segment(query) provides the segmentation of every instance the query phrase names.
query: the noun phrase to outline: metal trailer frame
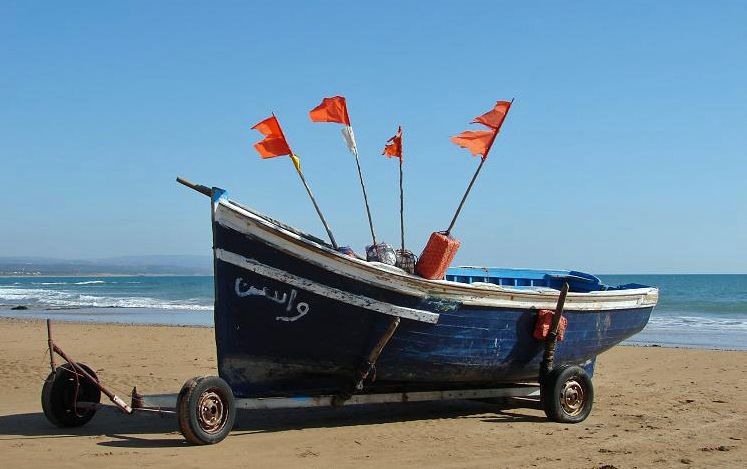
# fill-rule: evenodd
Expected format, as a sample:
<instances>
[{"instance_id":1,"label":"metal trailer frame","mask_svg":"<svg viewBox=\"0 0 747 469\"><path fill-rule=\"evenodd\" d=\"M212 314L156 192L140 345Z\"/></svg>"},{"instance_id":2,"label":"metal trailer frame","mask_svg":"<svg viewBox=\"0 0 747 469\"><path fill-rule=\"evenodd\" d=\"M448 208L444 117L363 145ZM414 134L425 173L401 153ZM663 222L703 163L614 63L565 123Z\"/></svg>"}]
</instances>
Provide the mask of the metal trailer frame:
<instances>
[{"instance_id":1,"label":"metal trailer frame","mask_svg":"<svg viewBox=\"0 0 747 469\"><path fill-rule=\"evenodd\" d=\"M338 407L355 405L455 400L467 400L499 398L540 398L540 384L524 383L493 388L381 393L352 393L343 397L336 395L282 397L234 398L234 402L236 409L253 410L262 410L325 407ZM137 411L170 414L176 414L178 393L164 394L142 395L133 387L131 403L126 403L63 351L53 340L51 320L47 319L48 344L50 356L50 366L53 372L58 369L54 355L58 355L70 365L72 371L100 390L112 403L114 407L129 415ZM355 384L356 390L362 390L362 381L368 373L368 368L373 366L377 358L396 328L399 318L395 318L391 327L386 331L383 339L373 349ZM105 404L80 402L75 405L81 409L93 407L109 407Z\"/></svg>"},{"instance_id":2,"label":"metal trailer frame","mask_svg":"<svg viewBox=\"0 0 747 469\"><path fill-rule=\"evenodd\" d=\"M235 398L234 403L237 409L252 410L264 410L321 407L338 407L354 405L417 402L448 400L460 400L502 398L540 398L540 384L524 383L493 388L458 390L448 390L361 394L352 393L343 397L336 395L281 397ZM63 358L71 367L73 372L84 378L108 397L114 406L126 414L131 414L137 411L164 413L176 413L178 394L164 394L142 395L133 387L131 403L126 403L63 351L52 339L52 320L46 319L50 358L50 366L53 372L57 369L55 354ZM396 328L400 318L395 318L392 325L385 333L383 339L373 349L365 366L361 371L355 387L360 391L362 381L391 336ZM90 408L92 404L80 402L75 405L81 408ZM97 408L106 404L93 404Z\"/></svg>"},{"instance_id":3,"label":"metal trailer frame","mask_svg":"<svg viewBox=\"0 0 747 469\"><path fill-rule=\"evenodd\" d=\"M566 282L562 289L545 346L545 351L539 374L539 384L521 383L489 388L381 393L363 393L365 380L374 368L378 358L399 326L400 318L394 317L377 342L369 352L347 388L334 395L280 397L234 398L228 384L216 377L226 388L234 417L236 409L261 410L325 407L338 407L356 405L453 400L474 400L500 398L523 398L543 402L546 412L550 418L548 403L542 399L542 391L550 391L546 388L560 379L552 376L554 355L564 303L569 287ZM216 443L224 438L232 428L221 428L221 435L210 441L189 434L190 430L183 427L184 407L180 402L186 389L190 392L201 378L194 378L186 383L179 394L142 395L133 387L131 403L127 403L102 384L93 371L69 357L53 340L51 320L47 319L48 344L52 373L46 383L54 383L61 368L74 376L75 396L78 395L79 386L84 385L107 396L116 408L129 415L137 411L162 414L175 414L179 420L182 432L189 441L198 444ZM88 421L96 409L105 405L98 402L78 401L76 396L70 406L77 418L79 410L88 410L88 416L73 425L81 425ZM562 418L554 420L576 423L585 419L591 409L589 400L588 408L583 416L573 419ZM55 362L55 354L64 359L67 363L59 368ZM578 390L571 390L567 398L575 401L578 397ZM55 392L45 384L43 392L43 408L46 402L45 392ZM590 378L586 376L587 384L591 386ZM593 389L589 389L591 396L593 400ZM54 418L46 415L54 422ZM233 416L230 420L233 426Z\"/></svg>"},{"instance_id":4,"label":"metal trailer frame","mask_svg":"<svg viewBox=\"0 0 747 469\"><path fill-rule=\"evenodd\" d=\"M540 385L527 384L500 388L484 389L410 392L365 394L354 395L343 403L335 403L336 395L328 395L300 397L235 398L234 402L237 409L250 410L266 410L323 407L337 407L355 405L395 403L436 401L443 400L466 400L500 398L540 398ZM177 401L177 394L138 395L133 394L132 411L144 411L174 413Z\"/></svg>"}]
</instances>

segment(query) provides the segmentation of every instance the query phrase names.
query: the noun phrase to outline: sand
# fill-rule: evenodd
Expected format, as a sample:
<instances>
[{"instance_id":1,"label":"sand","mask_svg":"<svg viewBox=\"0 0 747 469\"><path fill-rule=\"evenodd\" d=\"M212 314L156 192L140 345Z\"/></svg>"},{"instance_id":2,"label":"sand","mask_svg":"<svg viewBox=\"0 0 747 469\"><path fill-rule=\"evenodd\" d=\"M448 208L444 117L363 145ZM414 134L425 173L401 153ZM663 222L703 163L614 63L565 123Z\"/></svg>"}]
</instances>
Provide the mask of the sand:
<instances>
[{"instance_id":1,"label":"sand","mask_svg":"<svg viewBox=\"0 0 747 469\"><path fill-rule=\"evenodd\" d=\"M547 422L541 410L513 405L466 401L350 407L346 408L240 412L233 433L220 444L207 447L188 447L177 430L175 418L150 415L125 416L108 407L101 409L88 425L74 430L61 430L48 423L40 409L40 390L49 370L44 323L6 319L0 320L0 363L4 371L0 393L0 467L78 467L93 465L100 467L407 467L591 467L747 467L747 352L630 347L618 347L600 356L594 380L596 397L592 414L585 422L574 425ZM216 374L213 329L201 328L105 325L55 323L55 340L73 357L92 366L120 395L127 396L134 383L144 393L177 392L185 380L195 375Z\"/></svg>"}]
</instances>

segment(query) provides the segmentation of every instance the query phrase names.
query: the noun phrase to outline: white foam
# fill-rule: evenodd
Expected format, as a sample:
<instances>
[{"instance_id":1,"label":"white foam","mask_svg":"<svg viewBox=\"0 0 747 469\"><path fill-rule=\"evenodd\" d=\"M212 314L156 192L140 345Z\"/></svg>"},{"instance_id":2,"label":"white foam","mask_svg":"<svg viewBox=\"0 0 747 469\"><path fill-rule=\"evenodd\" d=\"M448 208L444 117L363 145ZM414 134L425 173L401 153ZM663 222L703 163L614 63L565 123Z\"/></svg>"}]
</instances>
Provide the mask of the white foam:
<instances>
[{"instance_id":1,"label":"white foam","mask_svg":"<svg viewBox=\"0 0 747 469\"><path fill-rule=\"evenodd\" d=\"M40 285L44 286L57 285L92 285L96 284L117 283L115 282L108 282L100 280L94 280L92 281L66 282L31 282L30 285ZM14 285L20 285L20 283L14 283Z\"/></svg>"},{"instance_id":2,"label":"white foam","mask_svg":"<svg viewBox=\"0 0 747 469\"><path fill-rule=\"evenodd\" d=\"M652 316L649 322L649 327L663 329L686 329L709 330L717 331L720 330L747 331L747 319L740 315L731 318L721 317L687 316L683 315L681 316Z\"/></svg>"},{"instance_id":3,"label":"white foam","mask_svg":"<svg viewBox=\"0 0 747 469\"><path fill-rule=\"evenodd\" d=\"M115 297L88 295L78 293L44 289L35 289L8 287L0 287L0 301L9 301L14 304L26 304L36 306L59 308L143 308L173 310L184 310L207 311L214 309L212 305L198 304L198 300L193 298L185 300L167 300L148 297Z\"/></svg>"}]
</instances>

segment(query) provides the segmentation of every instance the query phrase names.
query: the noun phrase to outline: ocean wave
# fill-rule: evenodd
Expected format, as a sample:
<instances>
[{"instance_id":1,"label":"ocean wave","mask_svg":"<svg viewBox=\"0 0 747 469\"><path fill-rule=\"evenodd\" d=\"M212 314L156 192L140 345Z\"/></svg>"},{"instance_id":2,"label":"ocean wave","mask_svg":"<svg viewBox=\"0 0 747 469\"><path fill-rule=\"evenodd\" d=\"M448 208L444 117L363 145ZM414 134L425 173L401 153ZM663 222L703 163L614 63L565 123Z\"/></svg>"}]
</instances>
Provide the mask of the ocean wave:
<instances>
[{"instance_id":1,"label":"ocean wave","mask_svg":"<svg viewBox=\"0 0 747 469\"><path fill-rule=\"evenodd\" d=\"M710 330L720 330L747 331L747 317L735 317L731 318L727 317L683 316L652 316L648 324L650 328L670 329L687 329Z\"/></svg>"},{"instance_id":2,"label":"ocean wave","mask_svg":"<svg viewBox=\"0 0 747 469\"><path fill-rule=\"evenodd\" d=\"M148 297L127 296L119 297L107 296L87 295L74 292L46 289L20 288L6 288L0 287L0 302L9 302L13 304L22 304L33 307L48 308L142 308L172 310L209 311L213 309L211 300L207 299L191 298L184 300L170 300Z\"/></svg>"},{"instance_id":3,"label":"ocean wave","mask_svg":"<svg viewBox=\"0 0 747 469\"><path fill-rule=\"evenodd\" d=\"M59 300L54 302L53 306L64 308L127 308L175 310L212 311L213 305L203 305L191 303L184 301L169 301L146 297L127 297L123 298L101 297L89 297L78 300Z\"/></svg>"},{"instance_id":4,"label":"ocean wave","mask_svg":"<svg viewBox=\"0 0 747 469\"><path fill-rule=\"evenodd\" d=\"M67 282L31 282L26 285L46 286L57 285L85 285L106 284L108 283L113 284L118 282L108 282L101 280L93 280L89 281ZM14 282L13 285L24 285L20 282Z\"/></svg>"}]
</instances>

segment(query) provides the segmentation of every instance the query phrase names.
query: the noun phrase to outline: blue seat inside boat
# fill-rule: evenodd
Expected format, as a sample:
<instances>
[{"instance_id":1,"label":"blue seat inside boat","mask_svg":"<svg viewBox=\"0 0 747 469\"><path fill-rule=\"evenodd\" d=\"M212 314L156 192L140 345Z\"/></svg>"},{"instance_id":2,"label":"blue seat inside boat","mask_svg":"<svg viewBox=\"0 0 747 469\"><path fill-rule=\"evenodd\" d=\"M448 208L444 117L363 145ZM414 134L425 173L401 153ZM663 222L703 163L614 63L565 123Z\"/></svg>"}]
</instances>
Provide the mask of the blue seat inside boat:
<instances>
[{"instance_id":1,"label":"blue seat inside boat","mask_svg":"<svg viewBox=\"0 0 747 469\"><path fill-rule=\"evenodd\" d=\"M489 283L502 286L517 288L532 288L543 287L559 290L565 281L569 282L570 291L584 293L593 291L620 290L646 287L639 284L630 284L612 287L604 284L596 276L586 273L576 271L494 268L489 268L465 266L449 268L445 276L445 280L463 283Z\"/></svg>"}]
</instances>

